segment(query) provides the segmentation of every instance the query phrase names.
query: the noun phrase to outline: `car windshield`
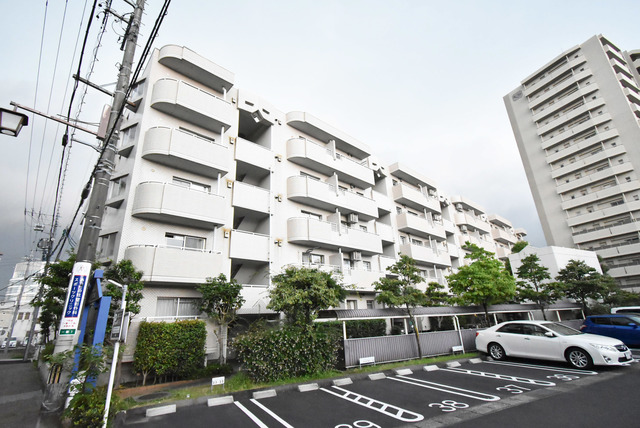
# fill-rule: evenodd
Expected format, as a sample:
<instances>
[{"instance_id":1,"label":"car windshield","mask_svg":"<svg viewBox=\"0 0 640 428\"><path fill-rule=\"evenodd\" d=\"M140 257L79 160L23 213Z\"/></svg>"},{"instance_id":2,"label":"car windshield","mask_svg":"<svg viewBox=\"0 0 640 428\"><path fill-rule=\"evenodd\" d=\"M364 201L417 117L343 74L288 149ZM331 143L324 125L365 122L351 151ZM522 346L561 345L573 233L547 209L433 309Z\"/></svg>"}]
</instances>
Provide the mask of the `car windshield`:
<instances>
[{"instance_id":1,"label":"car windshield","mask_svg":"<svg viewBox=\"0 0 640 428\"><path fill-rule=\"evenodd\" d=\"M583 334L583 333L570 327L557 323L543 323L542 326L562 336L567 336Z\"/></svg>"}]
</instances>

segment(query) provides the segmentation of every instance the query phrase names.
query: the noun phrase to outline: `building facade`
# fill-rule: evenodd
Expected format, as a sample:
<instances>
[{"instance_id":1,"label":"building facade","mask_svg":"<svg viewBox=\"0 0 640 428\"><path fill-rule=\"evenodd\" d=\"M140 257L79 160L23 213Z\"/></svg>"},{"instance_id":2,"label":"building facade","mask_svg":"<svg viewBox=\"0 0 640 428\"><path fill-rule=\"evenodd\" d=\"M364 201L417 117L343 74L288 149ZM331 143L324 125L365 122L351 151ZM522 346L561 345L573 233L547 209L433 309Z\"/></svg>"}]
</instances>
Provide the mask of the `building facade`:
<instances>
[{"instance_id":1,"label":"building facade","mask_svg":"<svg viewBox=\"0 0 640 428\"><path fill-rule=\"evenodd\" d=\"M155 50L131 100L139 105L136 111L128 111L121 127L119 147L98 248L100 261L130 259L144 274L145 287L141 313L135 318L130 333L135 336L137 320L170 320L198 316L196 285L221 273L243 284L244 314L265 314L271 277L287 265L310 266L340 274L350 291L343 308L376 308L373 283L386 274L386 269L396 262L399 252L417 260L426 284L433 281L446 285L445 276L464 262L463 242L470 241L505 258L524 231L516 231L507 219L487 213L483 207L463 197L444 195L435 181L399 163L387 165L375 157L367 145L305 111L282 112L261 97L234 87L234 74L186 48L172 45ZM215 353L215 340L209 340L208 349Z\"/></svg>"},{"instance_id":2,"label":"building facade","mask_svg":"<svg viewBox=\"0 0 640 428\"><path fill-rule=\"evenodd\" d=\"M554 281L560 270L564 269L570 260L582 261L588 266L596 270L597 273L602 274L602 270L596 253L592 251L582 250L571 248L550 246L538 248L529 245L517 253L510 254L508 257L514 276L518 280L517 271L522 264L523 259L533 254L538 256L540 265L546 267L551 278L549 281Z\"/></svg>"},{"instance_id":3,"label":"building facade","mask_svg":"<svg viewBox=\"0 0 640 428\"><path fill-rule=\"evenodd\" d=\"M548 245L596 251L622 287L640 290L640 224L636 220L640 215L640 184L638 171L640 160L640 51L623 52L606 38L599 35L565 51L521 81L521 85L505 96L504 100Z\"/></svg>"}]
</instances>

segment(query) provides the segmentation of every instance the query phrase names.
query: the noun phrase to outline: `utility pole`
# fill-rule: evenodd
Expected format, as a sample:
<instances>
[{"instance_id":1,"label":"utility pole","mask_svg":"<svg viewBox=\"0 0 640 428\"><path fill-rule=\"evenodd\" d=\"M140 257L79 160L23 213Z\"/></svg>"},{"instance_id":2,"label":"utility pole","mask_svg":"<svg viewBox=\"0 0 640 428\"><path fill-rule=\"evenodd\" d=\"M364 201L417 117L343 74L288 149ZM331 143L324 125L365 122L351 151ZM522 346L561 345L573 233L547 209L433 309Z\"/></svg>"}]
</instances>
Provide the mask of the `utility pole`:
<instances>
[{"instance_id":1,"label":"utility pole","mask_svg":"<svg viewBox=\"0 0 640 428\"><path fill-rule=\"evenodd\" d=\"M105 203L107 199L111 175L113 170L116 151L119 136L117 130L119 124L120 112L126 102L126 94L129 84L145 0L137 0L123 41L124 52L115 90L107 130L107 138L104 142L104 151L98 162L90 197L84 220L83 230L77 249L77 254L68 289L54 352L56 354L71 350L78 343L80 319L83 309L91 274L92 263L95 259L98 240L101 227ZM50 412L62 409L70 373L62 373L58 383L47 384L42 408ZM108 13L116 14L110 10L104 10Z\"/></svg>"},{"instance_id":2,"label":"utility pole","mask_svg":"<svg viewBox=\"0 0 640 428\"><path fill-rule=\"evenodd\" d=\"M117 130L121 108L126 102L126 93L129 83L145 0L137 0L131 20L125 35L124 46L124 54L117 81L107 128L107 135L112 137L104 141L105 147L103 155L100 157L94 178L88 206L85 215L82 233L78 246L74 271L82 266L90 265L95 260L99 234L101 227L105 205L108 195L110 180L114 165L117 144L119 137ZM77 342L78 332L76 329L73 333L59 334L56 343L54 353L63 352L72 348ZM84 289L81 299L83 304L86 291ZM69 291L73 290L70 283Z\"/></svg>"}]
</instances>

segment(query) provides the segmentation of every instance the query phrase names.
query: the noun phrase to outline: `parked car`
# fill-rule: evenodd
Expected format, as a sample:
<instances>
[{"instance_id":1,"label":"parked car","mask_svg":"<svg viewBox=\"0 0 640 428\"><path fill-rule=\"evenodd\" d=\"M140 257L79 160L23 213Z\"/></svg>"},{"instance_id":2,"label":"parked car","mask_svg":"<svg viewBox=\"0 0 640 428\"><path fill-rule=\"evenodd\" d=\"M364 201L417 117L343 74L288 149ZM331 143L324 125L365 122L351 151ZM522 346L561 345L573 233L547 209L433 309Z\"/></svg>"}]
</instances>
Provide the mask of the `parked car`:
<instances>
[{"instance_id":1,"label":"parked car","mask_svg":"<svg viewBox=\"0 0 640 428\"><path fill-rule=\"evenodd\" d=\"M11 338L9 341L9 348L16 348L17 344L17 338L15 337L11 337ZM2 343L1 347L2 349L6 348L7 344L7 338L5 338Z\"/></svg>"},{"instance_id":2,"label":"parked car","mask_svg":"<svg viewBox=\"0 0 640 428\"><path fill-rule=\"evenodd\" d=\"M611 310L611 314L625 314L629 313L636 314L636 315L640 314L640 306L629 306L625 307L613 307Z\"/></svg>"},{"instance_id":3,"label":"parked car","mask_svg":"<svg viewBox=\"0 0 640 428\"><path fill-rule=\"evenodd\" d=\"M626 345L619 340L603 336L584 333L577 330L558 323L545 321L508 321L486 329L477 331L476 336L476 347L478 351L488 353L494 360L503 360L509 357L531 358L555 361L566 361L575 368L584 369L590 368L594 365L621 365L633 360L631 352Z\"/></svg>"},{"instance_id":4,"label":"parked car","mask_svg":"<svg viewBox=\"0 0 640 428\"><path fill-rule=\"evenodd\" d=\"M587 317L580 328L582 332L612 337L620 340L628 346L635 347L640 347L640 315L636 315L629 313L617 315L596 315Z\"/></svg>"}]
</instances>

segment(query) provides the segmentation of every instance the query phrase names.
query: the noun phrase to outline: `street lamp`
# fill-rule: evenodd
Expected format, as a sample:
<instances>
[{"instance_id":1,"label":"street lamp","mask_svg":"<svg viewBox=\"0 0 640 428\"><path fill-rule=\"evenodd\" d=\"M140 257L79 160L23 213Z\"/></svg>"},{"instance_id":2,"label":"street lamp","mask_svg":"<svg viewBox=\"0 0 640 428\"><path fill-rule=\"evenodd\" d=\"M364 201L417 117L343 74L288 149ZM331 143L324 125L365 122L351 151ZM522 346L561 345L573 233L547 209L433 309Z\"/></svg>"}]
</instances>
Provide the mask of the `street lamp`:
<instances>
[{"instance_id":1,"label":"street lamp","mask_svg":"<svg viewBox=\"0 0 640 428\"><path fill-rule=\"evenodd\" d=\"M119 351L120 338L117 339L114 345L114 351L111 368L104 413L102 427L106 428L107 424L111 397L113 390L113 385L116 369ZM108 279L105 281L123 289L122 290L121 310L123 313L122 322L124 327L125 318L124 314L126 311L126 302L127 284L123 285L113 280Z\"/></svg>"},{"instance_id":2,"label":"street lamp","mask_svg":"<svg viewBox=\"0 0 640 428\"><path fill-rule=\"evenodd\" d=\"M18 112L14 110L9 110L4 108L0 108L0 133L12 136L17 137L22 127L28 125L28 116L24 114Z\"/></svg>"}]
</instances>

